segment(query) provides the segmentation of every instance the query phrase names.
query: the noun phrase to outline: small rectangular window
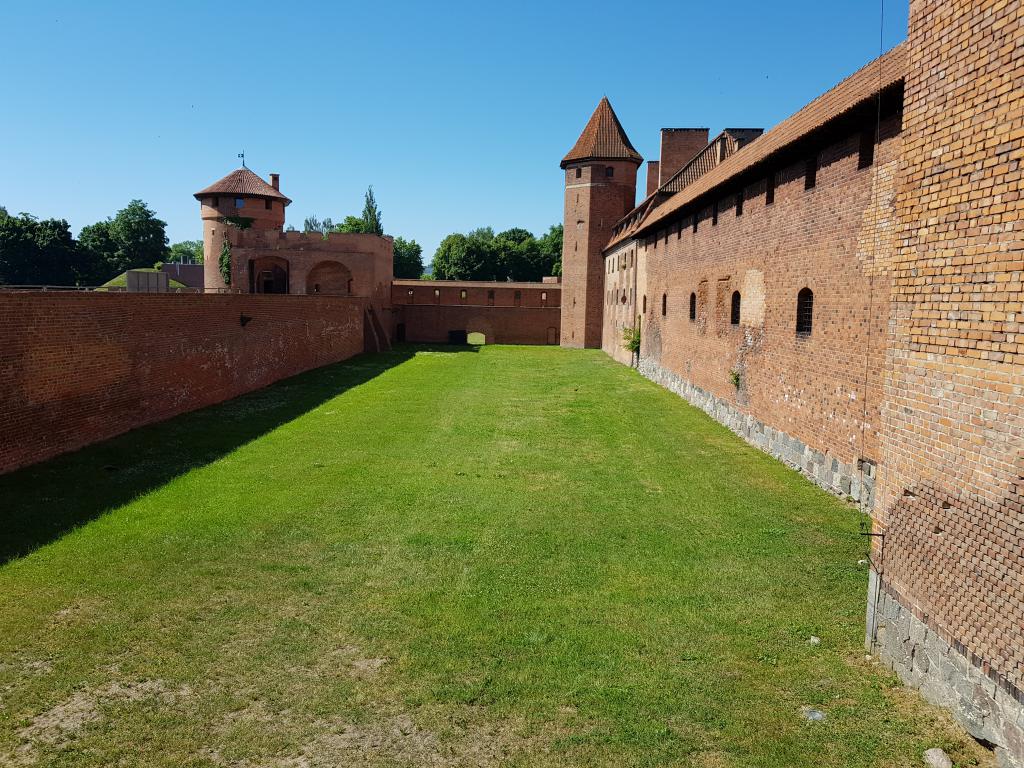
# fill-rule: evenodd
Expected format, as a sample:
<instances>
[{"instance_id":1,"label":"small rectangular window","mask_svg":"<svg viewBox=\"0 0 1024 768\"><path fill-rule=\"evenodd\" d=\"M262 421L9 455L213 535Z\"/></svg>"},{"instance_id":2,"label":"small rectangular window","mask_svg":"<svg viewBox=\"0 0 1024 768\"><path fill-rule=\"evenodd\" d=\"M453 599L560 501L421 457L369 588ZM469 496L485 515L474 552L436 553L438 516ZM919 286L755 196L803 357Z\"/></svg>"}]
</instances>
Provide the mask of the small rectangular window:
<instances>
[{"instance_id":1,"label":"small rectangular window","mask_svg":"<svg viewBox=\"0 0 1024 768\"><path fill-rule=\"evenodd\" d=\"M816 177L818 166L818 159L816 155L815 157L807 159L805 169L805 190L813 189L816 185Z\"/></svg>"},{"instance_id":2,"label":"small rectangular window","mask_svg":"<svg viewBox=\"0 0 1024 768\"><path fill-rule=\"evenodd\" d=\"M614 172L614 168L609 166L610 167L606 167L605 172L606 177L610 178L613 177Z\"/></svg>"},{"instance_id":3,"label":"small rectangular window","mask_svg":"<svg viewBox=\"0 0 1024 768\"><path fill-rule=\"evenodd\" d=\"M858 168L863 169L870 167L873 163L874 159L875 141L875 136L873 130L867 129L861 133L860 142Z\"/></svg>"},{"instance_id":4,"label":"small rectangular window","mask_svg":"<svg viewBox=\"0 0 1024 768\"><path fill-rule=\"evenodd\" d=\"M244 207L244 199L242 198L235 198L235 207L236 209L240 209Z\"/></svg>"},{"instance_id":5,"label":"small rectangular window","mask_svg":"<svg viewBox=\"0 0 1024 768\"><path fill-rule=\"evenodd\" d=\"M766 205L773 205L775 198L775 176L774 172L770 172L767 177L766 182L766 194L765 201Z\"/></svg>"},{"instance_id":6,"label":"small rectangular window","mask_svg":"<svg viewBox=\"0 0 1024 768\"><path fill-rule=\"evenodd\" d=\"M514 305L518 308L521 304L521 291L516 290L514 294Z\"/></svg>"},{"instance_id":7,"label":"small rectangular window","mask_svg":"<svg viewBox=\"0 0 1024 768\"><path fill-rule=\"evenodd\" d=\"M682 225L681 219L677 224L677 239L681 239Z\"/></svg>"},{"instance_id":8,"label":"small rectangular window","mask_svg":"<svg viewBox=\"0 0 1024 768\"><path fill-rule=\"evenodd\" d=\"M273 205L271 200L265 200L265 209L268 210L272 210Z\"/></svg>"},{"instance_id":9,"label":"small rectangular window","mask_svg":"<svg viewBox=\"0 0 1024 768\"><path fill-rule=\"evenodd\" d=\"M467 291L463 289L464 290L460 290L460 300L465 301L467 297Z\"/></svg>"},{"instance_id":10,"label":"small rectangular window","mask_svg":"<svg viewBox=\"0 0 1024 768\"><path fill-rule=\"evenodd\" d=\"M210 202L210 206L215 208L219 206L219 198L217 197L213 197Z\"/></svg>"},{"instance_id":11,"label":"small rectangular window","mask_svg":"<svg viewBox=\"0 0 1024 768\"><path fill-rule=\"evenodd\" d=\"M580 178L581 178L582 169L578 167L575 170L575 178L579 179Z\"/></svg>"},{"instance_id":12,"label":"small rectangular window","mask_svg":"<svg viewBox=\"0 0 1024 768\"><path fill-rule=\"evenodd\" d=\"M713 226L717 225L718 221L718 202L716 201L713 206L712 217L712 224Z\"/></svg>"},{"instance_id":13,"label":"small rectangular window","mask_svg":"<svg viewBox=\"0 0 1024 768\"><path fill-rule=\"evenodd\" d=\"M541 301L546 303L547 299L547 292L542 290L541 295Z\"/></svg>"},{"instance_id":14,"label":"small rectangular window","mask_svg":"<svg viewBox=\"0 0 1024 768\"><path fill-rule=\"evenodd\" d=\"M736 216L743 216L744 192L741 190L736 197Z\"/></svg>"},{"instance_id":15,"label":"small rectangular window","mask_svg":"<svg viewBox=\"0 0 1024 768\"><path fill-rule=\"evenodd\" d=\"M667 228L664 232L664 242L667 246L668 243L669 237L669 231Z\"/></svg>"},{"instance_id":16,"label":"small rectangular window","mask_svg":"<svg viewBox=\"0 0 1024 768\"><path fill-rule=\"evenodd\" d=\"M692 232L695 233L698 231L698 214L694 212L692 222Z\"/></svg>"},{"instance_id":17,"label":"small rectangular window","mask_svg":"<svg viewBox=\"0 0 1024 768\"><path fill-rule=\"evenodd\" d=\"M493 306L494 304L495 293L494 290L488 290L487 296L488 306Z\"/></svg>"}]
</instances>

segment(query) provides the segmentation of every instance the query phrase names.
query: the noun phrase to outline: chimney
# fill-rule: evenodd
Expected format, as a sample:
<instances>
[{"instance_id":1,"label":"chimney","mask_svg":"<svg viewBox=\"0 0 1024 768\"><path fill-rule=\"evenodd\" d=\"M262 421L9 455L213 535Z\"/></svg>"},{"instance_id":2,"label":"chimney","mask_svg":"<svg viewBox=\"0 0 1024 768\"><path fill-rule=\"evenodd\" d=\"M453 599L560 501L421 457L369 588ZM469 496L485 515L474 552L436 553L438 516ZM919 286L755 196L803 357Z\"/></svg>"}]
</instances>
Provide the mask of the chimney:
<instances>
[{"instance_id":1,"label":"chimney","mask_svg":"<svg viewBox=\"0 0 1024 768\"><path fill-rule=\"evenodd\" d=\"M652 160L647 163L646 196L647 198L659 188L660 184L659 168L660 162L656 160Z\"/></svg>"},{"instance_id":2,"label":"chimney","mask_svg":"<svg viewBox=\"0 0 1024 768\"><path fill-rule=\"evenodd\" d=\"M279 182L280 174L276 173L270 173L270 184L274 189L279 191Z\"/></svg>"},{"instance_id":3,"label":"chimney","mask_svg":"<svg viewBox=\"0 0 1024 768\"><path fill-rule=\"evenodd\" d=\"M663 128L661 132L661 140L659 186L665 183L699 153L703 149L707 146L709 138L709 128Z\"/></svg>"}]
</instances>

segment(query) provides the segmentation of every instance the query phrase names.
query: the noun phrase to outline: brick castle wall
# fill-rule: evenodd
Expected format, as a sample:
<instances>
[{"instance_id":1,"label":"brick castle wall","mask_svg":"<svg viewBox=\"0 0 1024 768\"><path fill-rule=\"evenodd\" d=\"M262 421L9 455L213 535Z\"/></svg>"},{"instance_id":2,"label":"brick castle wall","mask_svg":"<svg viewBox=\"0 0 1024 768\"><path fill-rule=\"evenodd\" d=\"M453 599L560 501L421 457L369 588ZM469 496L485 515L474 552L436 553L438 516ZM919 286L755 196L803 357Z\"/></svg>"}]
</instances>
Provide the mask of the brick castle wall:
<instances>
[{"instance_id":1,"label":"brick castle wall","mask_svg":"<svg viewBox=\"0 0 1024 768\"><path fill-rule=\"evenodd\" d=\"M898 197L899 239L893 264L888 378L885 391L883 453L875 531L884 535L875 552L874 611L881 646L910 682L942 691L974 735L988 739L1024 764L1024 502L1024 382L1021 378L1024 286L1024 199L1020 196L1024 150L1024 46L1024 4L1018 0L912 0L909 29L910 61L906 85L903 172ZM922 645L889 648L897 629L883 599L893 593L910 617L956 648L982 672L983 684L952 687L945 676L936 676Z\"/></svg>"},{"instance_id":2,"label":"brick castle wall","mask_svg":"<svg viewBox=\"0 0 1024 768\"><path fill-rule=\"evenodd\" d=\"M129 430L240 395L312 368L346 359L363 351L364 300L335 297L306 297L235 295L88 293L0 293L0 473L97 442ZM239 318L251 318L243 328Z\"/></svg>"},{"instance_id":3,"label":"brick castle wall","mask_svg":"<svg viewBox=\"0 0 1024 768\"><path fill-rule=\"evenodd\" d=\"M823 144L808 145L807 156L819 158L815 187L805 190L806 158L771 167L745 184L742 214L738 216L734 193L699 211L694 232L692 215L664 227L653 238L626 240L605 255L603 349L619 361L629 362L621 331L638 320L642 330L641 372L699 405L754 443L801 470L827 489L869 502L878 452L888 296L888 262L891 255L895 186L901 144L899 115L891 112L883 123L873 165L859 168L860 130L850 129ZM797 293L806 286L814 292L813 332L803 337L795 332ZM775 202L767 204L765 174L776 174ZM732 293L740 293L740 322L732 323ZM694 318L690 317L690 294L695 296Z\"/></svg>"}]
</instances>

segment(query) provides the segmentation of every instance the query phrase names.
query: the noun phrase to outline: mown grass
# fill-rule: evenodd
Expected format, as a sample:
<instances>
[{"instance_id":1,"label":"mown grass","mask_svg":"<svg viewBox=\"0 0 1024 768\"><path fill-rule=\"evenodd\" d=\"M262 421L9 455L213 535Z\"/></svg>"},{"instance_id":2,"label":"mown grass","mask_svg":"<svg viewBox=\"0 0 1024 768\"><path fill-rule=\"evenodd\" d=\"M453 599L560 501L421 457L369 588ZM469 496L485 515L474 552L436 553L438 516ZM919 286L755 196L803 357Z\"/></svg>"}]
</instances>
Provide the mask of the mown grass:
<instances>
[{"instance_id":1,"label":"mown grass","mask_svg":"<svg viewBox=\"0 0 1024 768\"><path fill-rule=\"evenodd\" d=\"M898 688L862 651L866 575L857 512L745 444L703 414L599 353L543 348L487 347L454 351L404 349L315 371L238 399L0 479L6 564L0 568L0 764L214 766L564 766L913 766L930 746L944 746L964 766L988 759L941 714ZM824 710L824 723L803 720L801 706Z\"/></svg>"}]
</instances>

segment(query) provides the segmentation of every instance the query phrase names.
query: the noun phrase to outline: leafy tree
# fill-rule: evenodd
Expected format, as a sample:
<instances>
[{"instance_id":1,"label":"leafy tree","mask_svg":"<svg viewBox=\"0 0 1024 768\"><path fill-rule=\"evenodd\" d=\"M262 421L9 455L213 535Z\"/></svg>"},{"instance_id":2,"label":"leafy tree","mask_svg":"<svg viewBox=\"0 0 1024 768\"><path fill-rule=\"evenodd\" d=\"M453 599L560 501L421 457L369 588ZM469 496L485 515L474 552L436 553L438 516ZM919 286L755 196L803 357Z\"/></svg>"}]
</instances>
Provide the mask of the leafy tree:
<instances>
[{"instance_id":1,"label":"leafy tree","mask_svg":"<svg viewBox=\"0 0 1024 768\"><path fill-rule=\"evenodd\" d=\"M537 240L542 253L544 264L549 265L546 274L560 276L562 272L563 230L563 224L558 224L550 227L547 233Z\"/></svg>"},{"instance_id":2,"label":"leafy tree","mask_svg":"<svg viewBox=\"0 0 1024 768\"><path fill-rule=\"evenodd\" d=\"M5 209L0 209L0 283L15 284L48 284L59 285L80 284L88 271L88 265L83 262L67 221L59 219L40 220L25 212L17 216L10 216Z\"/></svg>"},{"instance_id":3,"label":"leafy tree","mask_svg":"<svg viewBox=\"0 0 1024 768\"><path fill-rule=\"evenodd\" d=\"M308 233L319 233L325 237L329 232L334 231L334 224L330 218L326 218L321 221L316 215L312 215L304 220L303 232Z\"/></svg>"},{"instance_id":4,"label":"leafy tree","mask_svg":"<svg viewBox=\"0 0 1024 768\"><path fill-rule=\"evenodd\" d=\"M384 235L381 213L378 207L373 192L372 184L369 186L365 195L364 207L362 215L362 219L366 227L364 231L368 233L380 235Z\"/></svg>"},{"instance_id":5,"label":"leafy tree","mask_svg":"<svg viewBox=\"0 0 1024 768\"><path fill-rule=\"evenodd\" d=\"M422 248L415 240L408 241L401 237L395 237L394 242L394 277L408 279L418 279L423 273Z\"/></svg>"},{"instance_id":6,"label":"leafy tree","mask_svg":"<svg viewBox=\"0 0 1024 768\"><path fill-rule=\"evenodd\" d=\"M171 245L166 263L193 264L203 264L204 254L204 248L202 240L186 240Z\"/></svg>"},{"instance_id":7,"label":"leafy tree","mask_svg":"<svg viewBox=\"0 0 1024 768\"><path fill-rule=\"evenodd\" d=\"M343 233L368 233L369 231L364 220L359 217L350 215L345 217L343 222L334 226L333 231Z\"/></svg>"},{"instance_id":8,"label":"leafy tree","mask_svg":"<svg viewBox=\"0 0 1024 768\"><path fill-rule=\"evenodd\" d=\"M154 212L140 200L132 200L125 208L118 211L114 218L85 227L80 234L79 241L89 254L90 260L103 273L97 277L111 277L132 268L149 267L156 262L166 260L168 252L168 240L166 236L166 223L156 218Z\"/></svg>"}]
</instances>

